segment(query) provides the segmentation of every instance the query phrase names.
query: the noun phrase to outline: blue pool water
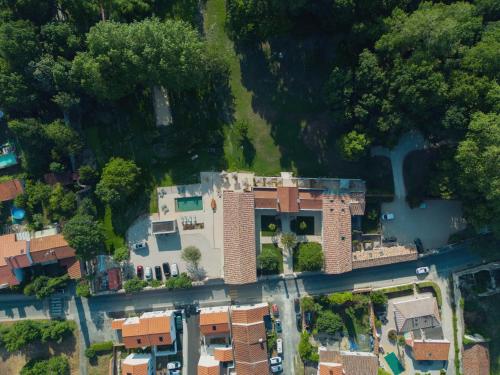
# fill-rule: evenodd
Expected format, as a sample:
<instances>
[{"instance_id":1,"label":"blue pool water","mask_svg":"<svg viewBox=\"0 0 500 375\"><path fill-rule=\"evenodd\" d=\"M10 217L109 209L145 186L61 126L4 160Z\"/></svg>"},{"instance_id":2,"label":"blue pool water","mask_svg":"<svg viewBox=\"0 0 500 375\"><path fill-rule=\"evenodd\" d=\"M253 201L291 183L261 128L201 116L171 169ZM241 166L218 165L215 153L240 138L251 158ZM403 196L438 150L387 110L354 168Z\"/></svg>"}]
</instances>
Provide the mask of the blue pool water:
<instances>
[{"instance_id":1,"label":"blue pool water","mask_svg":"<svg viewBox=\"0 0 500 375\"><path fill-rule=\"evenodd\" d=\"M11 211L11 212L13 219L18 220L16 221L21 221L24 219L25 215L25 210L21 208L13 207Z\"/></svg>"},{"instance_id":2,"label":"blue pool water","mask_svg":"<svg viewBox=\"0 0 500 375\"><path fill-rule=\"evenodd\" d=\"M13 153L8 153L10 154L6 154L0 155L0 169L8 167L17 164L17 160L15 154Z\"/></svg>"}]
</instances>

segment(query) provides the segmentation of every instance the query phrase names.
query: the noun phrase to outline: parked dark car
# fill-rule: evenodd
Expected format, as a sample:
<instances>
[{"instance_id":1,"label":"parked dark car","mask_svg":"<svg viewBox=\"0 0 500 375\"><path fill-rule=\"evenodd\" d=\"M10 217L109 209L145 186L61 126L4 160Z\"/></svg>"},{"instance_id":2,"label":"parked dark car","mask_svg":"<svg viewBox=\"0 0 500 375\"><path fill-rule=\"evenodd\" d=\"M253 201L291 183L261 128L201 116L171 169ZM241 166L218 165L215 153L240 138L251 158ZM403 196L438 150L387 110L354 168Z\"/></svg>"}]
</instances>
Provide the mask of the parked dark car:
<instances>
[{"instance_id":1,"label":"parked dark car","mask_svg":"<svg viewBox=\"0 0 500 375\"><path fill-rule=\"evenodd\" d=\"M301 331L302 331L302 317L300 313L296 313L296 325L298 330Z\"/></svg>"},{"instance_id":2,"label":"parked dark car","mask_svg":"<svg viewBox=\"0 0 500 375\"><path fill-rule=\"evenodd\" d=\"M180 312L175 312L175 322L176 330L181 333L182 333L183 329L183 322L182 313Z\"/></svg>"},{"instance_id":3,"label":"parked dark car","mask_svg":"<svg viewBox=\"0 0 500 375\"><path fill-rule=\"evenodd\" d=\"M155 266L155 275L156 279L161 281L162 280L162 276L161 267L159 266Z\"/></svg>"},{"instance_id":4,"label":"parked dark car","mask_svg":"<svg viewBox=\"0 0 500 375\"><path fill-rule=\"evenodd\" d=\"M421 253L424 251L423 245L421 240L420 238L416 238L414 241L416 247L418 252Z\"/></svg>"},{"instance_id":5,"label":"parked dark car","mask_svg":"<svg viewBox=\"0 0 500 375\"><path fill-rule=\"evenodd\" d=\"M294 301L294 308L296 313L299 313L300 311L300 300L299 298L295 298Z\"/></svg>"},{"instance_id":6,"label":"parked dark car","mask_svg":"<svg viewBox=\"0 0 500 375\"><path fill-rule=\"evenodd\" d=\"M171 277L170 276L170 267L168 262L164 262L162 265L164 276L165 274L165 278Z\"/></svg>"},{"instance_id":7,"label":"parked dark car","mask_svg":"<svg viewBox=\"0 0 500 375\"><path fill-rule=\"evenodd\" d=\"M275 322L275 329L277 333L281 333L282 331L282 325L280 319L276 319Z\"/></svg>"},{"instance_id":8,"label":"parked dark car","mask_svg":"<svg viewBox=\"0 0 500 375\"><path fill-rule=\"evenodd\" d=\"M141 279L143 278L144 274L143 267L140 265L138 265L136 271L137 277Z\"/></svg>"}]
</instances>

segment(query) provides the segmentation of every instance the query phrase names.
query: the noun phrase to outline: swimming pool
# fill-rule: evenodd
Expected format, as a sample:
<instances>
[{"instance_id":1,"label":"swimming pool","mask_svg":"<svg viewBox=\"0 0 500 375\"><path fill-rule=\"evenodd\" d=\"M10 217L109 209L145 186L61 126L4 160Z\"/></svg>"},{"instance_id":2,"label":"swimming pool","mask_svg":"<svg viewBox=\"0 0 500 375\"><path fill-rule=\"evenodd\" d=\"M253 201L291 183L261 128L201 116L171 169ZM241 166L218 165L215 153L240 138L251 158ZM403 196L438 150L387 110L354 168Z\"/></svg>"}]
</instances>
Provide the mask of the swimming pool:
<instances>
[{"instance_id":1,"label":"swimming pool","mask_svg":"<svg viewBox=\"0 0 500 375\"><path fill-rule=\"evenodd\" d=\"M10 153L6 154L0 155L0 169L8 167L17 164L17 159L14 153Z\"/></svg>"},{"instance_id":2,"label":"swimming pool","mask_svg":"<svg viewBox=\"0 0 500 375\"><path fill-rule=\"evenodd\" d=\"M192 197L187 197L177 198L175 199L176 203L176 211L180 212L189 211L196 211L203 210L203 206L202 197L200 196L194 196Z\"/></svg>"}]
</instances>

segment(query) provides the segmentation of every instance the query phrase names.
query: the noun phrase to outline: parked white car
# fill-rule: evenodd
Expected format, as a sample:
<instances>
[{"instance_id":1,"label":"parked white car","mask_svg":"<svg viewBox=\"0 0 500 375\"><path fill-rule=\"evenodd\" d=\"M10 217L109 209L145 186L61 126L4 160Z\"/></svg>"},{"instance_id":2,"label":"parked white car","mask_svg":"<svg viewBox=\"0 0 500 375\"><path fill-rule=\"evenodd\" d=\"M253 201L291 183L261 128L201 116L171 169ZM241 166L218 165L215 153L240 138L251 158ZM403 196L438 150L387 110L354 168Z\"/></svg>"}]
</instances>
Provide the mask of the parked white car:
<instances>
[{"instance_id":1,"label":"parked white car","mask_svg":"<svg viewBox=\"0 0 500 375\"><path fill-rule=\"evenodd\" d=\"M142 241L137 242L132 245L132 248L134 251L146 248L147 247L147 243L146 240L142 240Z\"/></svg>"},{"instance_id":2,"label":"parked white car","mask_svg":"<svg viewBox=\"0 0 500 375\"><path fill-rule=\"evenodd\" d=\"M145 267L145 279L149 281L150 280L152 280L152 271L151 267Z\"/></svg>"},{"instance_id":3,"label":"parked white car","mask_svg":"<svg viewBox=\"0 0 500 375\"><path fill-rule=\"evenodd\" d=\"M174 262L171 266L171 276L174 277L175 277L179 275L179 272L178 265L175 263Z\"/></svg>"},{"instance_id":4,"label":"parked white car","mask_svg":"<svg viewBox=\"0 0 500 375\"><path fill-rule=\"evenodd\" d=\"M420 267L416 269L416 274L419 275L423 275L428 274L430 270L429 271L429 267L425 267L427 266L423 267Z\"/></svg>"},{"instance_id":5,"label":"parked white car","mask_svg":"<svg viewBox=\"0 0 500 375\"><path fill-rule=\"evenodd\" d=\"M271 372L274 373L278 373L283 371L283 367L280 363L280 365L271 366Z\"/></svg>"},{"instance_id":6,"label":"parked white car","mask_svg":"<svg viewBox=\"0 0 500 375\"><path fill-rule=\"evenodd\" d=\"M395 217L394 213L389 213L389 212L387 213L383 213L381 217L383 219L381 220L387 221L394 220L395 218Z\"/></svg>"},{"instance_id":7,"label":"parked white car","mask_svg":"<svg viewBox=\"0 0 500 375\"><path fill-rule=\"evenodd\" d=\"M283 342L281 338L278 338L276 342L277 346L277 353L278 355L282 355L283 353Z\"/></svg>"},{"instance_id":8,"label":"parked white car","mask_svg":"<svg viewBox=\"0 0 500 375\"><path fill-rule=\"evenodd\" d=\"M180 375L180 370L182 366L180 362L178 361L172 361L174 362L170 362L167 364L167 368L169 372L169 375Z\"/></svg>"},{"instance_id":9,"label":"parked white car","mask_svg":"<svg viewBox=\"0 0 500 375\"><path fill-rule=\"evenodd\" d=\"M271 358L270 359L270 363L273 367L273 365L278 365L282 363L282 358L280 357L273 357Z\"/></svg>"}]
</instances>

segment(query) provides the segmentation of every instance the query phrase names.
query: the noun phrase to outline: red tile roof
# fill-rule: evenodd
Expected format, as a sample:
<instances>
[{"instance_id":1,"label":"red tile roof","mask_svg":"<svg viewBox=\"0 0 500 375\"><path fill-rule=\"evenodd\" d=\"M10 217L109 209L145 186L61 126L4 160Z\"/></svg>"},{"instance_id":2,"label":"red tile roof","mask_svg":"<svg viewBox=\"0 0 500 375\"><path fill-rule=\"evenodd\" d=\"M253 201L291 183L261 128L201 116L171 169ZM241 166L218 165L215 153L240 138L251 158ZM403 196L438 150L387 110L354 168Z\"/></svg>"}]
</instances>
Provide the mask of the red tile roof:
<instances>
[{"instance_id":1,"label":"red tile roof","mask_svg":"<svg viewBox=\"0 0 500 375\"><path fill-rule=\"evenodd\" d=\"M215 359L221 362L229 362L233 361L233 350L232 346L227 348L215 348L213 352L214 356Z\"/></svg>"},{"instance_id":2,"label":"red tile roof","mask_svg":"<svg viewBox=\"0 0 500 375\"><path fill-rule=\"evenodd\" d=\"M269 315L269 306L265 303L252 306L241 306L233 307L231 314L233 324L250 324L262 321L264 316Z\"/></svg>"},{"instance_id":3,"label":"red tile roof","mask_svg":"<svg viewBox=\"0 0 500 375\"><path fill-rule=\"evenodd\" d=\"M277 192L276 188L254 188L253 192L255 199L255 208L263 209L267 208L268 209L277 209Z\"/></svg>"},{"instance_id":4,"label":"red tile roof","mask_svg":"<svg viewBox=\"0 0 500 375\"><path fill-rule=\"evenodd\" d=\"M295 213L299 211L299 206L298 202L299 194L297 187L277 187L278 207L279 212L291 213Z\"/></svg>"},{"instance_id":5,"label":"red tile roof","mask_svg":"<svg viewBox=\"0 0 500 375\"><path fill-rule=\"evenodd\" d=\"M70 278L73 279L80 279L82 276L82 267L80 261L75 257L71 257L73 258L66 258L59 260L59 264L67 268L67 272Z\"/></svg>"},{"instance_id":6,"label":"red tile roof","mask_svg":"<svg viewBox=\"0 0 500 375\"><path fill-rule=\"evenodd\" d=\"M170 331L170 316L166 314L156 316L147 313L138 318L127 319L125 322L118 322L114 325L118 328L121 324L123 343L127 349L158 345L168 345L174 343Z\"/></svg>"},{"instance_id":7,"label":"red tile roof","mask_svg":"<svg viewBox=\"0 0 500 375\"><path fill-rule=\"evenodd\" d=\"M24 190L20 180L16 179L1 183L0 184L0 202L10 201L15 199L16 197L24 192Z\"/></svg>"},{"instance_id":8,"label":"red tile roof","mask_svg":"<svg viewBox=\"0 0 500 375\"><path fill-rule=\"evenodd\" d=\"M476 344L468 345L464 346L463 351L463 365L464 375L490 375L490 358L489 351L487 343L478 343Z\"/></svg>"},{"instance_id":9,"label":"red tile roof","mask_svg":"<svg viewBox=\"0 0 500 375\"><path fill-rule=\"evenodd\" d=\"M15 234L9 234L0 236L0 267L7 265L12 268L23 268L29 266L29 260L26 255L27 253L27 242L23 240L18 241Z\"/></svg>"},{"instance_id":10,"label":"red tile roof","mask_svg":"<svg viewBox=\"0 0 500 375\"><path fill-rule=\"evenodd\" d=\"M342 364L338 363L320 363L319 366L319 375L344 375Z\"/></svg>"},{"instance_id":11,"label":"red tile roof","mask_svg":"<svg viewBox=\"0 0 500 375\"><path fill-rule=\"evenodd\" d=\"M423 361L427 360L430 361L447 361L449 356L450 342L446 340L434 340L430 341L414 340L412 349L413 351L413 355L416 360Z\"/></svg>"},{"instance_id":12,"label":"red tile roof","mask_svg":"<svg viewBox=\"0 0 500 375\"><path fill-rule=\"evenodd\" d=\"M74 249L69 246L67 242L61 234L52 235L31 239L30 244L30 254L34 263L39 263L54 260L75 257L76 254Z\"/></svg>"},{"instance_id":13,"label":"red tile roof","mask_svg":"<svg viewBox=\"0 0 500 375\"><path fill-rule=\"evenodd\" d=\"M224 269L224 279L227 284L242 284L257 282L256 265L255 217L254 208L254 196L253 192L242 192L224 191L223 196L223 227Z\"/></svg>"},{"instance_id":14,"label":"red tile roof","mask_svg":"<svg viewBox=\"0 0 500 375\"><path fill-rule=\"evenodd\" d=\"M349 195L335 195L323 195L323 233L324 271L329 274L337 274L352 271L352 254L351 231L351 215L349 207L349 203L350 199Z\"/></svg>"},{"instance_id":15,"label":"red tile roof","mask_svg":"<svg viewBox=\"0 0 500 375\"><path fill-rule=\"evenodd\" d=\"M122 375L130 375L128 374L135 375L148 375L148 365L144 363L138 364L130 364L122 363Z\"/></svg>"},{"instance_id":16,"label":"red tile roof","mask_svg":"<svg viewBox=\"0 0 500 375\"><path fill-rule=\"evenodd\" d=\"M7 266L1 266L0 269L0 285L6 284L13 285L17 285L21 283L18 281L13 273L11 268Z\"/></svg>"},{"instance_id":17,"label":"red tile roof","mask_svg":"<svg viewBox=\"0 0 500 375\"><path fill-rule=\"evenodd\" d=\"M121 282L120 271L118 268L108 269L108 281L109 289L112 290L116 290L120 289L121 286Z\"/></svg>"}]
</instances>

